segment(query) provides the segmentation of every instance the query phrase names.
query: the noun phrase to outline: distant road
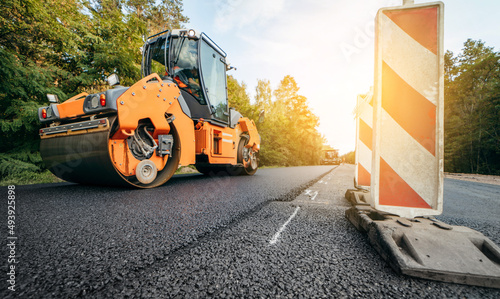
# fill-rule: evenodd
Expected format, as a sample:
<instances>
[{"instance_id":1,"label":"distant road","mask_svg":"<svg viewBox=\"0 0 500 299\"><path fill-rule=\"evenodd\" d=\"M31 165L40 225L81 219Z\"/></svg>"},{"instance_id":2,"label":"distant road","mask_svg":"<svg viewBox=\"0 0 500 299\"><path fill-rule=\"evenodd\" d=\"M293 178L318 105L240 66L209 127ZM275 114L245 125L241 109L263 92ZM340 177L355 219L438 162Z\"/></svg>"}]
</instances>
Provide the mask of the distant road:
<instances>
[{"instance_id":1,"label":"distant road","mask_svg":"<svg viewBox=\"0 0 500 299\"><path fill-rule=\"evenodd\" d=\"M207 177L195 174L177 176L160 188L144 190L92 187L65 183L17 187L18 243L19 264L16 280L18 290L14 293L6 290L6 274L0 274L0 298L72 298L78 296L98 297L199 298L213 297L220 298L262 297L267 298L355 297L376 298L382 297L439 298L447 297L500 298L500 290L465 286L429 281L397 275L377 254L364 234L358 232L345 218L344 212L350 206L343 197L346 189L352 187L353 165L261 169L253 177ZM499 243L499 188L466 182L445 180L445 213L440 218L453 224L466 223ZM0 260L2 273L6 273L7 251L4 246ZM6 215L6 204L0 206L0 215ZM7 188L1 188L2 193L6 195Z\"/></svg>"},{"instance_id":2,"label":"distant road","mask_svg":"<svg viewBox=\"0 0 500 299\"><path fill-rule=\"evenodd\" d=\"M451 179L444 179L444 201L443 214L437 218L449 224L467 226L479 231L494 241L495 243L500 245L500 185L485 184L467 181Z\"/></svg>"}]
</instances>

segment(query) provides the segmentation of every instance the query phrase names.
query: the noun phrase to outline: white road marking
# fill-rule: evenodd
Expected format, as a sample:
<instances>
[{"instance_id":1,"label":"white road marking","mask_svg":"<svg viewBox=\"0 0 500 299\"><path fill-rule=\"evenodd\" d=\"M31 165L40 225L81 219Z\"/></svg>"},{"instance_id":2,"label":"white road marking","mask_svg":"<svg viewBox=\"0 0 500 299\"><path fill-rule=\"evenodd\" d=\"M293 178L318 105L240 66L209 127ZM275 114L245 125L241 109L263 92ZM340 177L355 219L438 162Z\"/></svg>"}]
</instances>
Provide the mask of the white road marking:
<instances>
[{"instance_id":1,"label":"white road marking","mask_svg":"<svg viewBox=\"0 0 500 299\"><path fill-rule=\"evenodd\" d=\"M314 195L312 196L311 200L315 200L316 196L318 195L319 191L315 191Z\"/></svg>"},{"instance_id":2,"label":"white road marking","mask_svg":"<svg viewBox=\"0 0 500 299\"><path fill-rule=\"evenodd\" d=\"M298 205L295 210L288 220L287 220L273 237L270 241L270 245L275 245L280 235L284 230L286 227L290 222L297 214L300 208Z\"/></svg>"}]
</instances>

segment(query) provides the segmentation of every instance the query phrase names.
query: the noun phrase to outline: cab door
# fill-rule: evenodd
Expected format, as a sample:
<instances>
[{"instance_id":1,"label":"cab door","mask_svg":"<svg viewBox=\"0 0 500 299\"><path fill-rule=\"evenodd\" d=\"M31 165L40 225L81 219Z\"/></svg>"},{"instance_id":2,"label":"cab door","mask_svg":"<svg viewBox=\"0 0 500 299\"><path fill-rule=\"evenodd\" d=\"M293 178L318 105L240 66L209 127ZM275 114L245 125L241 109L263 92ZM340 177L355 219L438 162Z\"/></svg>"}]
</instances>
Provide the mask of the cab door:
<instances>
[{"instance_id":1,"label":"cab door","mask_svg":"<svg viewBox=\"0 0 500 299\"><path fill-rule=\"evenodd\" d=\"M203 39L201 39L200 52L200 65L201 63L200 71L203 82L204 92L209 103L212 114L212 118L223 125L227 126L229 113L228 112L228 106L226 82L226 71L225 58L221 53L217 51Z\"/></svg>"}]
</instances>

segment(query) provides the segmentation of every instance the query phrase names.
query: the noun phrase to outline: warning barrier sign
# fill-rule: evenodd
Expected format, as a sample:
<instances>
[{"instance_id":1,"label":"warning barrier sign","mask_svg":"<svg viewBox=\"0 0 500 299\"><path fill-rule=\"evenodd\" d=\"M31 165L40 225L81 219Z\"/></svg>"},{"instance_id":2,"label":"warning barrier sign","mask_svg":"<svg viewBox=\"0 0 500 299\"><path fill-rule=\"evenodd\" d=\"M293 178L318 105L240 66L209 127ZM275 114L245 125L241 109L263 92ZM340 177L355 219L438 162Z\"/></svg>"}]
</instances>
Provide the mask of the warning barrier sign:
<instances>
[{"instance_id":1,"label":"warning barrier sign","mask_svg":"<svg viewBox=\"0 0 500 299\"><path fill-rule=\"evenodd\" d=\"M371 90L366 96L358 95L357 101L356 118L356 140L355 161L356 165L355 170L355 187L358 188L368 190L371 184L372 150L372 140L373 136L372 132L373 122L373 95Z\"/></svg>"},{"instance_id":2,"label":"warning barrier sign","mask_svg":"<svg viewBox=\"0 0 500 299\"><path fill-rule=\"evenodd\" d=\"M372 146L371 193L373 205L375 209L396 214L403 217L410 217L441 214L443 201L443 106L444 102L443 87L444 83L443 26L443 2L434 2L422 4L385 8L379 10L376 18L375 71L373 142Z\"/></svg>"}]
</instances>

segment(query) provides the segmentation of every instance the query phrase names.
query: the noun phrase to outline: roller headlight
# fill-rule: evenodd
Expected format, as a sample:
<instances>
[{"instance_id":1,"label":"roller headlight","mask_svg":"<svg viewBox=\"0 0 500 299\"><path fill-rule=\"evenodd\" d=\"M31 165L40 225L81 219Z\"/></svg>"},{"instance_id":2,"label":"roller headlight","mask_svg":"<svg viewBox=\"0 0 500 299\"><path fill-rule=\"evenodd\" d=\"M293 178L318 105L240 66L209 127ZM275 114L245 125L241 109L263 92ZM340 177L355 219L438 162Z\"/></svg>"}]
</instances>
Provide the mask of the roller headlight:
<instances>
[{"instance_id":1,"label":"roller headlight","mask_svg":"<svg viewBox=\"0 0 500 299\"><path fill-rule=\"evenodd\" d=\"M93 95L91 101L91 107L95 109L96 108L98 108L99 102L99 97L97 95Z\"/></svg>"}]
</instances>

